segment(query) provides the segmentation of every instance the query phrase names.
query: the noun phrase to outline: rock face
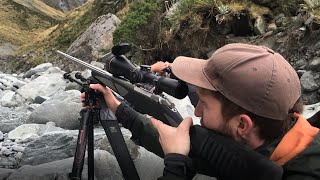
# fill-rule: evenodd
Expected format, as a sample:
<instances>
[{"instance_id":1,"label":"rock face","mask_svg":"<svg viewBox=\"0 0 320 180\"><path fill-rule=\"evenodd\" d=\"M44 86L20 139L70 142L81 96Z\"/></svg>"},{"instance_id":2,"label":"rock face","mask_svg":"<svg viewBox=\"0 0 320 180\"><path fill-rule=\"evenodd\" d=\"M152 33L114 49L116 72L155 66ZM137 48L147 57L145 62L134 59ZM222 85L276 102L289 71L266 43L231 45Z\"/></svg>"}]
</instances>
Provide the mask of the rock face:
<instances>
[{"instance_id":1,"label":"rock face","mask_svg":"<svg viewBox=\"0 0 320 180\"><path fill-rule=\"evenodd\" d=\"M100 17L94 22L92 24L77 40L73 42L69 48L68 47L67 53L76 57L81 57L82 60L91 62L92 58L93 57L97 57L99 52L104 49L111 49L113 45L112 42L112 38L113 40L112 34L117 26L120 22L120 20L114 15L109 13Z\"/></svg>"}]
</instances>

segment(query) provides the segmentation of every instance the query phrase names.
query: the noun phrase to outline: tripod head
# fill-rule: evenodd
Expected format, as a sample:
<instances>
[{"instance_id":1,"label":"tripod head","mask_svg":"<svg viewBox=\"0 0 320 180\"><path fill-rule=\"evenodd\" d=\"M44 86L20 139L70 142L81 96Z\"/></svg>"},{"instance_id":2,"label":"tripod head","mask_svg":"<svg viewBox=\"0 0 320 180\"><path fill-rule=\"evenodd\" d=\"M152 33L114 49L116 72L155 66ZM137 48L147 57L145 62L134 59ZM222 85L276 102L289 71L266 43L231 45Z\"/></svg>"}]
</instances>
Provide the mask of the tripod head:
<instances>
[{"instance_id":1,"label":"tripod head","mask_svg":"<svg viewBox=\"0 0 320 180\"><path fill-rule=\"evenodd\" d=\"M68 79L70 82L74 82L80 85L82 89L81 88L81 92L85 92L85 98L83 102L85 107L88 108L93 108L97 106L97 100L98 102L100 97L97 96L102 96L101 93L97 92L94 90L90 88L90 84L96 83L93 80L84 78L79 71L78 73L75 73L75 78L72 77L70 73L66 73L63 75L64 79Z\"/></svg>"}]
</instances>

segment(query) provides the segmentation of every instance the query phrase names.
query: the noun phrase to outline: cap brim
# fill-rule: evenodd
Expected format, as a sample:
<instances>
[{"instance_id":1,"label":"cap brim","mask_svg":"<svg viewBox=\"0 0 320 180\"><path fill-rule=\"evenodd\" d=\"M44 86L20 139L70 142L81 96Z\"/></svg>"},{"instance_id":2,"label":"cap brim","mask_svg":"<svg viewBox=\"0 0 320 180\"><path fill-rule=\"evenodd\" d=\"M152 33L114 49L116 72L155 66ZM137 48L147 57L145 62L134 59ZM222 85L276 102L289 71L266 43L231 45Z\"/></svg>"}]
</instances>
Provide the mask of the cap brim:
<instances>
[{"instance_id":1,"label":"cap brim","mask_svg":"<svg viewBox=\"0 0 320 180\"><path fill-rule=\"evenodd\" d=\"M208 80L203 71L204 68L207 64L207 60L200 59L187 57L180 56L175 59L171 65L173 73L176 77L186 82L203 88L212 90L216 91L216 90L213 86Z\"/></svg>"}]
</instances>

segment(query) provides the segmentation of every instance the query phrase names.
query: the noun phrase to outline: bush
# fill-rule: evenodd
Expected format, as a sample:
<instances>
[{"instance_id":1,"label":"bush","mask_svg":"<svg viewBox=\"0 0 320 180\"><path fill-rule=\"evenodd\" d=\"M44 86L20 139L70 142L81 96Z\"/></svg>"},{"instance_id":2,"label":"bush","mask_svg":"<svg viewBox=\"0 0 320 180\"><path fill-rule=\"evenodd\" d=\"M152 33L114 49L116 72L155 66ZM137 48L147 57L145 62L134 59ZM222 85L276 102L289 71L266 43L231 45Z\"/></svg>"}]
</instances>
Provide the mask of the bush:
<instances>
[{"instance_id":1,"label":"bush","mask_svg":"<svg viewBox=\"0 0 320 180\"><path fill-rule=\"evenodd\" d=\"M144 0L139 0L135 2L133 2L130 6L130 8L128 13L119 26L115 31L113 34L113 43L116 44L123 42L128 42L130 43L135 42L135 36L138 30L142 28L143 28L144 25L147 25L149 20L153 17L156 12L160 10L160 3L156 0L150 0L142 1Z\"/></svg>"}]
</instances>

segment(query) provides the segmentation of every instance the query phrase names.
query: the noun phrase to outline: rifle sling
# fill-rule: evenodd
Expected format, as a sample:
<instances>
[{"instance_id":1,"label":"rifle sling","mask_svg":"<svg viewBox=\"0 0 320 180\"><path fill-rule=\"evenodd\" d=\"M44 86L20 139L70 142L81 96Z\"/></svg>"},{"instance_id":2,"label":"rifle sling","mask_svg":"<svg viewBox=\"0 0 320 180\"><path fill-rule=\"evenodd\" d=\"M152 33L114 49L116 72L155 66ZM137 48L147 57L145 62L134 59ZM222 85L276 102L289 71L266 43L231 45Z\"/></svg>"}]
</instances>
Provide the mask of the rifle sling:
<instances>
[{"instance_id":1,"label":"rifle sling","mask_svg":"<svg viewBox=\"0 0 320 180\"><path fill-rule=\"evenodd\" d=\"M118 162L121 169L123 175L126 180L130 179L131 180L138 180L140 179L129 152L124 139L117 120L115 116L110 109L101 109L100 112L100 121L106 133L111 146L113 150L115 156Z\"/></svg>"}]
</instances>

